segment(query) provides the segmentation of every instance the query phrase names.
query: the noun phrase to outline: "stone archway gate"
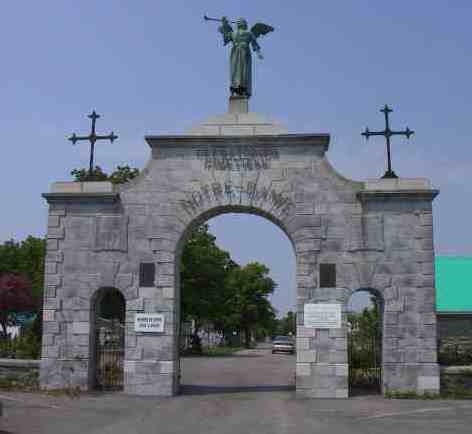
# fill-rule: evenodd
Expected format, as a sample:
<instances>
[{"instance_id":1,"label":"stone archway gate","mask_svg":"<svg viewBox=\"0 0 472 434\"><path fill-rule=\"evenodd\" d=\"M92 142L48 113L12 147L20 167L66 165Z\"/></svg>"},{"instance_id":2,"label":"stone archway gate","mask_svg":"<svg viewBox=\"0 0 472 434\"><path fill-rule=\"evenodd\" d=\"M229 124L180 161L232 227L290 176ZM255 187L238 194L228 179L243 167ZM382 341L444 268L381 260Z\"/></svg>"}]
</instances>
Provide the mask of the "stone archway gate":
<instances>
[{"instance_id":1,"label":"stone archway gate","mask_svg":"<svg viewBox=\"0 0 472 434\"><path fill-rule=\"evenodd\" d=\"M99 288L112 287L121 291L126 300L126 319L124 375L124 392L145 395L172 395L178 392L178 347L180 299L178 276L179 254L187 232L191 226L223 212L248 212L265 216L283 229L292 242L296 255L298 317L296 383L297 395L309 397L348 397L346 303L351 293L360 288L371 288L383 295L384 306L383 347L383 390L413 390L417 392L438 392L439 372L436 357L436 333L432 201L438 192L424 179L388 179L354 182L339 175L326 159L329 141L328 134L289 134L279 125L233 107L227 114L213 118L181 136L149 136L146 140L151 149L151 158L139 177L117 188L106 182L61 182L53 184L50 192L43 195L49 203L41 372L40 379L43 389L74 386L86 389L91 386L91 301ZM303 313L307 304L338 304L342 311L341 322L337 328L316 328L304 323ZM136 327L136 317L146 318L146 313L160 323L150 333ZM319 275L323 267L329 269L329 277Z\"/></svg>"}]
</instances>

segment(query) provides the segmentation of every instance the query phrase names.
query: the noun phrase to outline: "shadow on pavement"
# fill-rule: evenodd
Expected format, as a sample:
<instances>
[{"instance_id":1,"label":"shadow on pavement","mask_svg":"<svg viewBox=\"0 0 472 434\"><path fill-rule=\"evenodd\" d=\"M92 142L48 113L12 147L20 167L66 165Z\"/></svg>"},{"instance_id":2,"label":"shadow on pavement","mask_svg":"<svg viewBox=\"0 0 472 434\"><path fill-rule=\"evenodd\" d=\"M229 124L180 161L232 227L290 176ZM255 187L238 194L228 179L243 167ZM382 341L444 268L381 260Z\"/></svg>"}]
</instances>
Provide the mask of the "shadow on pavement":
<instances>
[{"instance_id":1,"label":"shadow on pavement","mask_svg":"<svg viewBox=\"0 0 472 434\"><path fill-rule=\"evenodd\" d=\"M349 395L350 397L359 396L382 396L381 391L379 387L351 387L349 391Z\"/></svg>"},{"instance_id":2,"label":"shadow on pavement","mask_svg":"<svg viewBox=\"0 0 472 434\"><path fill-rule=\"evenodd\" d=\"M224 386L202 385L180 385L180 395L204 395L211 394L234 393L260 392L279 391L295 391L295 385L276 385L242 386Z\"/></svg>"},{"instance_id":3,"label":"shadow on pavement","mask_svg":"<svg viewBox=\"0 0 472 434\"><path fill-rule=\"evenodd\" d=\"M217 358L215 359L222 358L247 358L264 357L264 355L262 354L237 354L231 353L233 354L215 354L211 355L199 354L190 354L180 355L180 358L186 358L203 359L207 358L212 359Z\"/></svg>"}]
</instances>

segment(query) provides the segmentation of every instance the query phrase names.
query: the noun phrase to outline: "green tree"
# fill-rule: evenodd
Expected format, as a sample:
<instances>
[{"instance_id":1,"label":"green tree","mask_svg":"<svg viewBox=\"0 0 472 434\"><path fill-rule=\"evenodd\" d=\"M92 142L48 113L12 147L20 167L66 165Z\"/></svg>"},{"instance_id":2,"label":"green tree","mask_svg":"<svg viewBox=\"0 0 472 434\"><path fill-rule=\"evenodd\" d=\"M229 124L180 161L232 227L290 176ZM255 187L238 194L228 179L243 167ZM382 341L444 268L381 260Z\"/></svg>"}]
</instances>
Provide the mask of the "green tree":
<instances>
[{"instance_id":1,"label":"green tree","mask_svg":"<svg viewBox=\"0 0 472 434\"><path fill-rule=\"evenodd\" d=\"M116 184L122 184L127 182L133 179L139 175L139 169L135 168L131 168L127 165L125 166L119 166L110 174L109 179L111 183Z\"/></svg>"},{"instance_id":2,"label":"green tree","mask_svg":"<svg viewBox=\"0 0 472 434\"><path fill-rule=\"evenodd\" d=\"M288 310L287 315L277 321L276 332L277 335L283 335L285 336L290 335L295 336L296 332L296 313Z\"/></svg>"},{"instance_id":3,"label":"green tree","mask_svg":"<svg viewBox=\"0 0 472 434\"><path fill-rule=\"evenodd\" d=\"M243 267L237 267L232 269L227 278L226 287L228 297L225 304L226 310L230 312L227 318L227 323L239 328L243 331L245 338L245 343L246 347L250 347L250 342L251 332L257 327L267 327L269 330L272 325L275 317L275 311L267 297L274 291L276 286L275 282L269 277L269 269L264 265L256 262L252 262Z\"/></svg>"},{"instance_id":4,"label":"green tree","mask_svg":"<svg viewBox=\"0 0 472 434\"><path fill-rule=\"evenodd\" d=\"M351 329L353 333L356 333L359 338L364 338L366 341L380 336L382 332L382 328L381 313L378 305L374 300L372 307L363 309L361 313L352 313L348 314L348 321L351 325Z\"/></svg>"},{"instance_id":5,"label":"green tree","mask_svg":"<svg viewBox=\"0 0 472 434\"><path fill-rule=\"evenodd\" d=\"M228 272L237 266L228 253L217 246L215 237L208 232L208 224L198 226L192 230L183 249L181 260L180 277L181 282L182 320L195 319L197 331L204 323L213 323L217 329L223 330L225 324L226 306L225 302L227 295L225 284Z\"/></svg>"},{"instance_id":6,"label":"green tree","mask_svg":"<svg viewBox=\"0 0 472 434\"><path fill-rule=\"evenodd\" d=\"M20 242L13 240L6 241L4 244L0 245L0 273L12 273L24 276L31 282L31 286L34 296L38 297L42 296L44 279L44 266L46 247L46 243L44 238L37 238L29 235L26 239Z\"/></svg>"},{"instance_id":7,"label":"green tree","mask_svg":"<svg viewBox=\"0 0 472 434\"><path fill-rule=\"evenodd\" d=\"M381 362L382 323L381 312L374 298L372 307L363 309L361 313L352 313L348 314L348 321L350 325L350 331L348 344L349 362L353 368L371 368L380 366ZM362 375L358 378L353 376L355 384L360 384L364 381L368 381Z\"/></svg>"},{"instance_id":8,"label":"green tree","mask_svg":"<svg viewBox=\"0 0 472 434\"><path fill-rule=\"evenodd\" d=\"M31 291L31 286L29 281L20 275L12 273L0 273L0 317L1 335L6 338L7 334L7 326L11 325L15 325L15 315L16 313L28 310L34 310L36 306L36 302Z\"/></svg>"},{"instance_id":9,"label":"green tree","mask_svg":"<svg viewBox=\"0 0 472 434\"><path fill-rule=\"evenodd\" d=\"M41 341L42 327L42 314L41 310L44 281L44 267L46 248L46 242L44 238L37 238L29 235L25 240L18 242L11 240L7 241L0 245L0 275L4 275L11 274L23 277L28 283L28 290L31 290L34 301L33 305L22 303L16 304L14 309L9 308L7 316L3 315L2 323L15 324L16 320L16 314L22 310L29 311L36 311L36 318L32 327L31 326L32 339L36 339L39 345ZM8 298L10 301L12 296L11 291L23 291L14 287L8 291ZM19 299L25 299L20 294Z\"/></svg>"},{"instance_id":10,"label":"green tree","mask_svg":"<svg viewBox=\"0 0 472 434\"><path fill-rule=\"evenodd\" d=\"M90 175L88 170L83 168L81 169L73 169L70 174L74 177L74 181L78 182L95 181L109 181L114 184L120 184L125 183L129 181L139 175L139 169L135 168L131 168L127 165L123 166L119 166L109 175L102 170L100 166L95 166L95 167Z\"/></svg>"}]
</instances>

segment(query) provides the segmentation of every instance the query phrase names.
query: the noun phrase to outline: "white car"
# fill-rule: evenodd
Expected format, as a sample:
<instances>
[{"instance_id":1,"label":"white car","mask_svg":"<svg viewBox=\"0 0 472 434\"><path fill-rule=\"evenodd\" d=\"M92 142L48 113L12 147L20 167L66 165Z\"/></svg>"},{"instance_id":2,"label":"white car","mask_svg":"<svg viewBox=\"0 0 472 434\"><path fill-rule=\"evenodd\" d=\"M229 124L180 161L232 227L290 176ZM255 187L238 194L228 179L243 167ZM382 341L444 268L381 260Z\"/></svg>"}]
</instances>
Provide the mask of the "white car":
<instances>
[{"instance_id":1,"label":"white car","mask_svg":"<svg viewBox=\"0 0 472 434\"><path fill-rule=\"evenodd\" d=\"M286 352L292 354L296 353L295 352L295 347L293 339L289 336L277 336L273 339L272 344L272 354L276 353L277 352Z\"/></svg>"}]
</instances>

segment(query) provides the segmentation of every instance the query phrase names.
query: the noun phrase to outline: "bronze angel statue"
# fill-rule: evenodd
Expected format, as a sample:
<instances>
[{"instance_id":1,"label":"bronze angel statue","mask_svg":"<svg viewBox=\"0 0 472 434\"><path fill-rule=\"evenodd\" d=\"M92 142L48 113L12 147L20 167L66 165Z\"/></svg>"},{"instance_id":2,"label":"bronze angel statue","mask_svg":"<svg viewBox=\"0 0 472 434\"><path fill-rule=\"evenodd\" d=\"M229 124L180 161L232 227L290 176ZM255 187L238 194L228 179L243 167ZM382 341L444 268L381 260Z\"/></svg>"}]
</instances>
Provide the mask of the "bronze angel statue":
<instances>
[{"instance_id":1,"label":"bronze angel statue","mask_svg":"<svg viewBox=\"0 0 472 434\"><path fill-rule=\"evenodd\" d=\"M234 30L225 16L221 20L209 18L205 16L205 20L221 21L221 25L218 29L223 36L224 46L232 41L232 47L230 55L230 90L232 95L236 95L250 97L252 93L252 60L251 47L260 59L264 58L260 52L260 47L257 41L258 37L266 34L274 30L274 27L261 23L256 23L249 31L247 21L243 18L239 18L236 22L236 30Z\"/></svg>"}]
</instances>

